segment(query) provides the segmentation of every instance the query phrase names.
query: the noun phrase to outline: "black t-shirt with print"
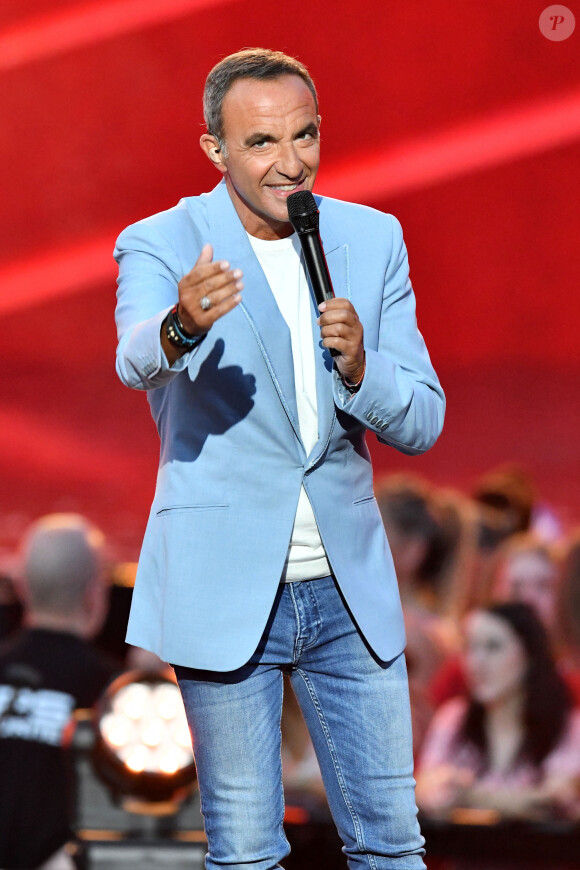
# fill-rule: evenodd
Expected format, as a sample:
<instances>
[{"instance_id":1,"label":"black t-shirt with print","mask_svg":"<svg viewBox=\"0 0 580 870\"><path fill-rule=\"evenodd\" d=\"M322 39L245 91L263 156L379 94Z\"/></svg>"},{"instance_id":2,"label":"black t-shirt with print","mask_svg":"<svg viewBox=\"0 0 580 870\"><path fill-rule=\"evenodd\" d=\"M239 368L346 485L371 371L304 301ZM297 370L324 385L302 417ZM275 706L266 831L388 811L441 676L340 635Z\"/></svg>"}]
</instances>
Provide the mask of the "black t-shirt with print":
<instances>
[{"instance_id":1,"label":"black t-shirt with print","mask_svg":"<svg viewBox=\"0 0 580 870\"><path fill-rule=\"evenodd\" d=\"M39 866L70 838L73 794L70 760L66 748L66 736L74 708L91 707L119 668L76 635L41 629L25 630L0 647L0 867L4 870L25 870Z\"/></svg>"}]
</instances>

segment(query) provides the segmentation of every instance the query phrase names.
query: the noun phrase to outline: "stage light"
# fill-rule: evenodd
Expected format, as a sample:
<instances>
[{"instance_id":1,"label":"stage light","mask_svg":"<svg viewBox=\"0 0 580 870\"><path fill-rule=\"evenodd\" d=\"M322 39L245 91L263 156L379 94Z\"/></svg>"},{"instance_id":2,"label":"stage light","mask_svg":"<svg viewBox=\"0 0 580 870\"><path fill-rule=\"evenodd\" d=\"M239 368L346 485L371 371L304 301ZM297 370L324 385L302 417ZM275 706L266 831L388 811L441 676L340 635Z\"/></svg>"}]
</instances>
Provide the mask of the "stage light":
<instances>
[{"instance_id":1,"label":"stage light","mask_svg":"<svg viewBox=\"0 0 580 870\"><path fill-rule=\"evenodd\" d=\"M115 794L155 802L179 800L190 792L196 778L195 767L189 731L179 690L175 682L156 672L131 671L124 674L112 683L96 706L94 721L96 737L93 752L93 762L96 772Z\"/></svg>"}]
</instances>

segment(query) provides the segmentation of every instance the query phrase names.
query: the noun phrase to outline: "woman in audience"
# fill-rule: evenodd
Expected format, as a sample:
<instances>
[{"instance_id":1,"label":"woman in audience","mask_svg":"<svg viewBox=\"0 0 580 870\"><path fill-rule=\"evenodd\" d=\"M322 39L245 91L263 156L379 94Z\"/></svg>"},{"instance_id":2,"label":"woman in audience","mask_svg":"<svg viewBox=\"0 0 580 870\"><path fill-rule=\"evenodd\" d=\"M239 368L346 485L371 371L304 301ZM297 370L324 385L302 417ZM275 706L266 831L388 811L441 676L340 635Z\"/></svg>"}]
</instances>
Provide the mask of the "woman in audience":
<instances>
[{"instance_id":1,"label":"woman in audience","mask_svg":"<svg viewBox=\"0 0 580 870\"><path fill-rule=\"evenodd\" d=\"M561 576L560 571L560 561L557 553L552 546L539 539L532 533L522 533L512 537L500 551L499 560L494 573L490 597L494 600L523 602L532 607L540 619L548 633L554 641L559 638L558 609Z\"/></svg>"},{"instance_id":2,"label":"woman in audience","mask_svg":"<svg viewBox=\"0 0 580 870\"><path fill-rule=\"evenodd\" d=\"M560 563L554 548L540 540L531 533L522 533L511 537L499 550L490 589L482 594L481 602L496 601L510 601L526 603L534 610L546 629L565 679L568 679L569 668L566 664L562 642L562 633L559 615L561 588ZM434 676L429 687L429 698L436 708L451 697L465 694L466 686L462 660L458 657L448 659ZM580 700L580 696L571 685L576 701Z\"/></svg>"},{"instance_id":3,"label":"woman in audience","mask_svg":"<svg viewBox=\"0 0 580 870\"><path fill-rule=\"evenodd\" d=\"M464 663L469 697L450 700L438 710L425 740L418 770L417 802L427 815L446 815L458 807L494 810L502 817L537 819L558 815L576 817L578 813L578 782L580 778L580 713L573 709L570 695L552 660L546 631L534 610L524 603L500 603L473 611L466 618Z\"/></svg>"}]
</instances>

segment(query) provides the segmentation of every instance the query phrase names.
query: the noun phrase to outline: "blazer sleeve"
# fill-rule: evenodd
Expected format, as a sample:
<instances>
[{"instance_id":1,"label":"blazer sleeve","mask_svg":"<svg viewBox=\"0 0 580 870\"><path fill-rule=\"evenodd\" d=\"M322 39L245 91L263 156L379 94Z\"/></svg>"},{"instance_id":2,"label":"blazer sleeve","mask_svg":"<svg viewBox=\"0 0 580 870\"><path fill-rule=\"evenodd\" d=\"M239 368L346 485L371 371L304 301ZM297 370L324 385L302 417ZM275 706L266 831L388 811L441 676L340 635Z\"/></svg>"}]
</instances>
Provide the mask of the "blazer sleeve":
<instances>
[{"instance_id":1,"label":"blazer sleeve","mask_svg":"<svg viewBox=\"0 0 580 870\"><path fill-rule=\"evenodd\" d=\"M400 223L390 215L392 232L391 254L385 273L377 349L366 347L366 369L360 390L352 396L336 371L334 375L334 396L337 407L348 413L377 435L378 440L410 455L423 453L434 444L442 430L445 410L445 397L429 357L425 343L417 327L415 309L415 299L409 276L408 258Z\"/></svg>"},{"instance_id":2,"label":"blazer sleeve","mask_svg":"<svg viewBox=\"0 0 580 870\"><path fill-rule=\"evenodd\" d=\"M160 330L167 313L178 300L178 283L183 274L178 255L169 242L156 226L146 220L130 226L122 232L117 240L114 256L119 266L117 301L115 315L118 339L116 362L117 373L124 384L135 389L148 390L163 386L186 367L197 348L184 354L170 367L161 345Z\"/></svg>"}]
</instances>

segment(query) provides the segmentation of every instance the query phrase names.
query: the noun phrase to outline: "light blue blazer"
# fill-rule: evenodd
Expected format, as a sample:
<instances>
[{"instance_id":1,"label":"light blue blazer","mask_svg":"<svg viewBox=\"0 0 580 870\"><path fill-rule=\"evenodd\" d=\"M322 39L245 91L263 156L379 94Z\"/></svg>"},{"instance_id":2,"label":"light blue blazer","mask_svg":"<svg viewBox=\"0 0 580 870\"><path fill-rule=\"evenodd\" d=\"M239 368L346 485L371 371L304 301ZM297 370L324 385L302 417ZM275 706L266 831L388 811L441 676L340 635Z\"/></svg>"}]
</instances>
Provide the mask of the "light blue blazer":
<instances>
[{"instance_id":1,"label":"light blue blazer","mask_svg":"<svg viewBox=\"0 0 580 870\"><path fill-rule=\"evenodd\" d=\"M404 626L393 563L374 494L371 464L365 438L368 429L384 444L411 455L424 452L435 443L443 424L444 396L416 324L414 299L400 224L393 217L362 206L319 197L320 230L336 295L350 299L364 327L366 370L361 390L351 397L333 368L329 352L320 345L314 301L312 307L319 428L318 442L307 455L299 433L290 334L222 180L211 193L182 199L176 207L129 226L118 238L115 255L119 265L117 318L118 333L117 372L127 386L146 391L161 443L156 490L142 548L127 636L128 642L155 652L166 662L226 672L244 664L254 652L266 624L284 567L301 485L306 488L333 573L366 640L382 660L389 661L404 649ZM205 243L213 244L215 259L226 259L244 272L243 302L214 325L200 346L170 368L160 346L160 325L178 297L177 282L191 269Z\"/></svg>"}]
</instances>

